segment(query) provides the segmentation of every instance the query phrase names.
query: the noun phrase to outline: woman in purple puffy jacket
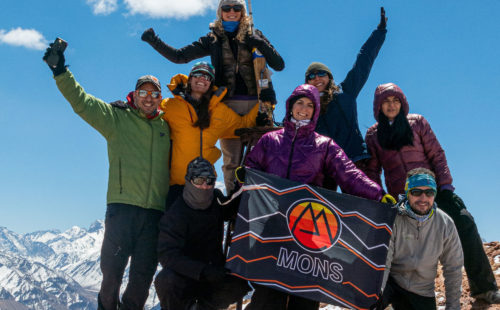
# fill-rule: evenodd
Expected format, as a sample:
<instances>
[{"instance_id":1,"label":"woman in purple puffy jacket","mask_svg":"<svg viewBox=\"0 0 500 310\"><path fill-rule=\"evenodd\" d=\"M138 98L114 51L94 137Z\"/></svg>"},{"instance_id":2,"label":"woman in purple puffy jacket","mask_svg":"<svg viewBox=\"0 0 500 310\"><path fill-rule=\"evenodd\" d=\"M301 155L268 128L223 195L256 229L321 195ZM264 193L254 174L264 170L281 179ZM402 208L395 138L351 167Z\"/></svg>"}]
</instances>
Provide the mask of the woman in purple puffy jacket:
<instances>
[{"instance_id":1,"label":"woman in purple puffy jacket","mask_svg":"<svg viewBox=\"0 0 500 310\"><path fill-rule=\"evenodd\" d=\"M375 92L374 105L374 116L378 122L367 130L365 139L371 156L364 170L367 176L381 185L381 174L383 169L387 191L395 197L405 192L405 182L407 172L415 168L426 168L432 170L436 175L438 190L435 200L439 208L449 215L453 220L457 229L464 252L464 266L468 277L471 295L477 299L481 299L489 303L500 303L500 293L487 257L484 251L481 239L473 218L460 197L455 194L451 176L444 151L427 121L421 114L409 114L409 105L406 97L402 91L396 84L388 83L378 86Z\"/></svg>"},{"instance_id":2,"label":"woman in purple puffy jacket","mask_svg":"<svg viewBox=\"0 0 500 310\"><path fill-rule=\"evenodd\" d=\"M264 135L248 155L245 163L247 167L274 174L280 177L308 184L321 186L326 175L332 177L345 193L373 200L385 202L393 197L386 196L380 186L371 180L353 164L343 151L331 138L320 135L314 131L320 112L319 92L315 86L304 84L296 88L286 102L286 114L284 122L284 128ZM303 310L318 309L320 303L295 296L290 296L290 301L287 308L287 294L263 286L255 285L256 289L247 310L262 309L271 309L275 310L286 309L299 309Z\"/></svg>"}]
</instances>

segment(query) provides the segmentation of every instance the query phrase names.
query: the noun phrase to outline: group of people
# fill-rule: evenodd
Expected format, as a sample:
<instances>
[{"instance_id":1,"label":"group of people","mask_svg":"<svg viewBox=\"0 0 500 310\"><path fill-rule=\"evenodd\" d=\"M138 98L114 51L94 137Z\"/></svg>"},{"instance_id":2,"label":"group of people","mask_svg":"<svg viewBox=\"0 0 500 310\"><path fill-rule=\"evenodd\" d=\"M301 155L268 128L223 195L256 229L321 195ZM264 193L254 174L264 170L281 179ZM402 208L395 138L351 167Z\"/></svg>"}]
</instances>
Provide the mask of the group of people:
<instances>
[{"instance_id":1,"label":"group of people","mask_svg":"<svg viewBox=\"0 0 500 310\"><path fill-rule=\"evenodd\" d=\"M53 72L59 90L80 116L106 138L108 147L109 175L104 238L101 251L102 282L98 297L98 309L143 309L158 263L163 267L154 282L162 309L221 309L241 298L251 290L247 282L229 275L222 250L224 221L234 217L238 208L237 200L229 200L215 187L216 174L213 165L223 154L223 174L228 195L236 189L235 170L242 162L241 141L234 134L235 129L269 124L264 113L259 112L259 101L276 101L272 87L258 93L251 50L259 49L270 67L277 71L284 70L284 60L261 31L253 30L244 0L220 0L216 19L207 35L179 50L163 42L151 27L141 37L164 57L175 63L185 63L209 55L212 62L196 62L188 75L176 74L167 86L174 97L163 99L160 80L148 74L139 78L126 100L109 104L85 92L65 65L64 53L51 44L43 58ZM445 276L447 309L460 309L461 267L465 265L472 296L490 303L500 303L500 293L473 219L460 198L455 193L445 154L424 116L409 113L408 101L399 87L391 83L381 85L376 89L373 110L377 123L369 129L364 140L358 126L356 98L367 80L372 66L385 39L387 18L382 7L379 25L362 47L352 68L342 82L337 84L330 69L322 63L314 62L305 71L305 83L296 88L287 100L283 128L265 134L247 156L244 166L274 174L280 177L334 190L339 186L343 192L372 200L396 204L399 212L392 233L383 291L374 309L383 309L390 303L396 309L435 309L434 284L438 260L442 263ZM254 285L255 290L248 309L319 309L318 302L280 292L264 286ZM120 285L130 258L129 282L120 299ZM383 169L387 193L382 188L381 175ZM215 146L219 140L222 151Z\"/></svg>"}]
</instances>

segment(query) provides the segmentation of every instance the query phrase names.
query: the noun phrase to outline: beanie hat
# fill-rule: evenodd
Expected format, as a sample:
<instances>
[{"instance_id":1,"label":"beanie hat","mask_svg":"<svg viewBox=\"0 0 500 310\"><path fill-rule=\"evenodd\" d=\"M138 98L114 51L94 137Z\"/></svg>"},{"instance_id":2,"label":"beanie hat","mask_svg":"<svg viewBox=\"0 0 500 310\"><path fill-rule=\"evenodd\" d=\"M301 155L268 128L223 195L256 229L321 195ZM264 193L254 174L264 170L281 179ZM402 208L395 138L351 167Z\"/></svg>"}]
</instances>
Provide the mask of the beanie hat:
<instances>
[{"instance_id":1,"label":"beanie hat","mask_svg":"<svg viewBox=\"0 0 500 310\"><path fill-rule=\"evenodd\" d=\"M405 186L405 190L406 196L410 190L414 188L422 186L429 187L432 189L436 192L437 192L437 187L436 182L434 177L428 174L422 174L417 174L413 175L406 180Z\"/></svg>"},{"instance_id":2,"label":"beanie hat","mask_svg":"<svg viewBox=\"0 0 500 310\"><path fill-rule=\"evenodd\" d=\"M243 5L242 16L245 16L247 11L246 8L245 0L220 0L217 10L217 18L218 20L222 20L222 16L221 7L224 5Z\"/></svg>"},{"instance_id":3,"label":"beanie hat","mask_svg":"<svg viewBox=\"0 0 500 310\"><path fill-rule=\"evenodd\" d=\"M333 80L333 76L330 70L327 66L322 63L318 62L314 62L310 64L306 71L305 76L305 81L307 84L307 76L312 73L320 71L324 71L327 72L331 80L332 78Z\"/></svg>"},{"instance_id":4,"label":"beanie hat","mask_svg":"<svg viewBox=\"0 0 500 310\"><path fill-rule=\"evenodd\" d=\"M197 157L188 164L186 176L185 175L185 180L189 182L190 181L194 178L197 177L201 177L216 178L216 175L215 170L212 164L207 160L202 157Z\"/></svg>"},{"instance_id":5,"label":"beanie hat","mask_svg":"<svg viewBox=\"0 0 500 310\"><path fill-rule=\"evenodd\" d=\"M201 61L194 64L189 75L190 76L195 73L198 72L202 72L208 74L213 80L215 77L215 70L213 66L209 63L205 61Z\"/></svg>"}]
</instances>

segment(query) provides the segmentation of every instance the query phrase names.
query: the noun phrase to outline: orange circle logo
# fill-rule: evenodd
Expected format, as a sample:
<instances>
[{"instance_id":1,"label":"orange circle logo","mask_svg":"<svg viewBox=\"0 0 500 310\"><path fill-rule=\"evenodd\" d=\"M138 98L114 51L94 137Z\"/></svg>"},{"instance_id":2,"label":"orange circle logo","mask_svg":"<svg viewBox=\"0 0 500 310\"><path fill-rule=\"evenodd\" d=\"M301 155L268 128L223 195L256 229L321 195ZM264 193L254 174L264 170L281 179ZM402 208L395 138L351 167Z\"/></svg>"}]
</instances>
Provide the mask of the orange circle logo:
<instances>
[{"instance_id":1,"label":"orange circle logo","mask_svg":"<svg viewBox=\"0 0 500 310\"><path fill-rule=\"evenodd\" d=\"M341 228L339 224L341 220L334 211L319 201L307 200L299 202L291 207L287 213L288 226L291 233L297 243L305 249L312 252L321 252L327 250L335 244L339 237Z\"/></svg>"}]
</instances>

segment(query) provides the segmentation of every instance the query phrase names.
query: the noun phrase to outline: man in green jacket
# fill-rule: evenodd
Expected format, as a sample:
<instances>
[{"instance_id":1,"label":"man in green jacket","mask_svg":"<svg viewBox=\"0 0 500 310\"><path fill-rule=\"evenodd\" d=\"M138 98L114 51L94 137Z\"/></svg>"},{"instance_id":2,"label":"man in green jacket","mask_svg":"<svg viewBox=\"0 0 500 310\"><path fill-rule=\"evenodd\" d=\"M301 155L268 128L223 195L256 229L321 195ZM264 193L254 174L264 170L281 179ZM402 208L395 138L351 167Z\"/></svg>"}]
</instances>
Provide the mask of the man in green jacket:
<instances>
[{"instance_id":1,"label":"man in green jacket","mask_svg":"<svg viewBox=\"0 0 500 310\"><path fill-rule=\"evenodd\" d=\"M168 125L161 117L158 106L161 101L161 85L157 78L149 75L139 78L134 91L130 93L128 107L124 108L114 107L91 95L85 93L84 89L77 83L70 71L66 69L64 54L51 43L43 58L53 72L58 88L77 114L103 135L107 142L109 166L109 175L104 239L101 250L101 267L103 278L98 298L99 309L109 310L122 309L143 309L158 262L156 252L158 233L158 223L165 209L165 203L169 185L169 170L170 134ZM119 299L121 282L129 257L130 263L129 281L120 303Z\"/></svg>"}]
</instances>

